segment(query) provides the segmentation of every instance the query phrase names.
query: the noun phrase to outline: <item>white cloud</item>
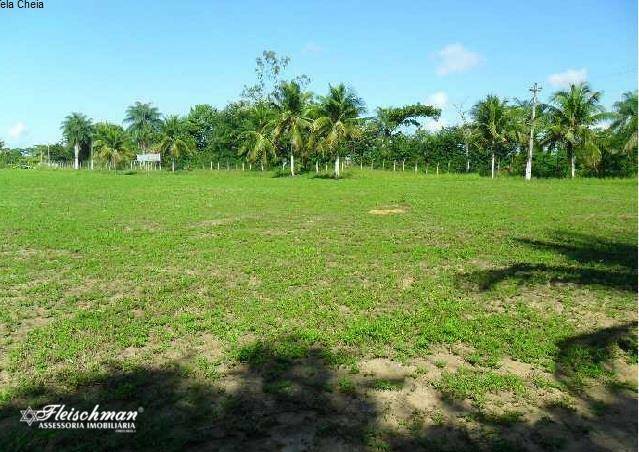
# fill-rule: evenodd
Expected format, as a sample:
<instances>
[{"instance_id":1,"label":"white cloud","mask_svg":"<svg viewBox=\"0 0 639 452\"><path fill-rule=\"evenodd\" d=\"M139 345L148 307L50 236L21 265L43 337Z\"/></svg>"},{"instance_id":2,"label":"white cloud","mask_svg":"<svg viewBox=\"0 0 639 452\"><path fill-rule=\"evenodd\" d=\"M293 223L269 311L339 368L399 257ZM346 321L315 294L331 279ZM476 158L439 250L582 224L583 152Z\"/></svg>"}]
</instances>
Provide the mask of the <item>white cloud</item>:
<instances>
[{"instance_id":1,"label":"white cloud","mask_svg":"<svg viewBox=\"0 0 639 452\"><path fill-rule=\"evenodd\" d=\"M560 88L566 88L573 84L577 84L586 81L587 77L587 70L584 68L576 70L577 69L569 69L563 72L552 74L548 77L548 81L553 87Z\"/></svg>"},{"instance_id":2,"label":"white cloud","mask_svg":"<svg viewBox=\"0 0 639 452\"><path fill-rule=\"evenodd\" d=\"M483 61L483 57L479 54L468 50L460 42L447 45L439 51L436 54L439 64L436 70L437 74L441 76L453 73L466 71L478 65Z\"/></svg>"},{"instance_id":3,"label":"white cloud","mask_svg":"<svg viewBox=\"0 0 639 452\"><path fill-rule=\"evenodd\" d=\"M422 128L430 132L435 132L441 130L444 126L445 128L446 124L445 121L441 120L437 120L430 118L429 118L422 124Z\"/></svg>"},{"instance_id":4,"label":"white cloud","mask_svg":"<svg viewBox=\"0 0 639 452\"><path fill-rule=\"evenodd\" d=\"M20 139L21 138L28 133L28 129L27 127L23 122L19 121L12 126L8 129L8 134L11 139L16 140Z\"/></svg>"},{"instance_id":5,"label":"white cloud","mask_svg":"<svg viewBox=\"0 0 639 452\"><path fill-rule=\"evenodd\" d=\"M324 48L317 44L313 42L308 42L301 51L305 54L318 54L323 52Z\"/></svg>"},{"instance_id":6,"label":"white cloud","mask_svg":"<svg viewBox=\"0 0 639 452\"><path fill-rule=\"evenodd\" d=\"M426 100L426 104L434 106L441 109L447 106L448 102L448 95L442 91L438 91L428 96Z\"/></svg>"}]
</instances>

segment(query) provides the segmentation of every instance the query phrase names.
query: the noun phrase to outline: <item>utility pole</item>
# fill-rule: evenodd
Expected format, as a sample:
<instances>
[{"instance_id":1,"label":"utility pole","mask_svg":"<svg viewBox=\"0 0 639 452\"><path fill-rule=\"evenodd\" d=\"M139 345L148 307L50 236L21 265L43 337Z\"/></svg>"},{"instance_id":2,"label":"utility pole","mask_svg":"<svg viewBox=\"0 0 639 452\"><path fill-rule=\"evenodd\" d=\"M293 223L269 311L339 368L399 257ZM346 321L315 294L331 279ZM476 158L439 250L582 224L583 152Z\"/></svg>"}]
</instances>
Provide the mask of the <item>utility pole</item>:
<instances>
[{"instance_id":1,"label":"utility pole","mask_svg":"<svg viewBox=\"0 0 639 452\"><path fill-rule=\"evenodd\" d=\"M531 180L532 166L533 147L534 141L534 123L536 110L537 100L537 95L542 89L540 85L535 82L533 86L528 90L532 92L532 107L531 124L529 142L528 158L527 160L525 172L525 180Z\"/></svg>"}]
</instances>

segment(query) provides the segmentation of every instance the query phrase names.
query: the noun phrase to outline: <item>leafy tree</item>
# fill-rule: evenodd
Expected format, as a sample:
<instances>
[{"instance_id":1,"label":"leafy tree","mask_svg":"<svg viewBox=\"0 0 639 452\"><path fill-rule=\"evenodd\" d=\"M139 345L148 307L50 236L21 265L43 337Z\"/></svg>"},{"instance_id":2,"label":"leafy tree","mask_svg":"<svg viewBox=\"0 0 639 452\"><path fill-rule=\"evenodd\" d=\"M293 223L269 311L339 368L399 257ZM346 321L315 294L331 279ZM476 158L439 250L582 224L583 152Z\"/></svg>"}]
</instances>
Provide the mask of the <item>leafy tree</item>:
<instances>
[{"instance_id":1,"label":"leafy tree","mask_svg":"<svg viewBox=\"0 0 639 452\"><path fill-rule=\"evenodd\" d=\"M274 130L274 140L288 151L290 159L290 167L291 175L295 176L294 155L299 155L304 147L305 134L311 129L311 119L309 116L309 102L311 97L310 93L302 91L300 86L296 81L290 82L283 82L275 95L274 104L277 114Z\"/></svg>"},{"instance_id":2,"label":"leafy tree","mask_svg":"<svg viewBox=\"0 0 639 452\"><path fill-rule=\"evenodd\" d=\"M399 126L408 126L412 125L416 127L420 125L418 118L431 118L438 119L441 113L441 109L428 105L423 105L418 103L413 105L408 105L400 107L382 108L377 108L377 116L382 134L389 137Z\"/></svg>"},{"instance_id":3,"label":"leafy tree","mask_svg":"<svg viewBox=\"0 0 639 452\"><path fill-rule=\"evenodd\" d=\"M501 99L494 95L488 95L485 99L479 102L472 108L471 113L476 125L480 138L490 151L491 157L491 177L495 178L495 155L499 148L505 144L509 130L508 124L509 118L507 106L507 101Z\"/></svg>"},{"instance_id":4,"label":"leafy tree","mask_svg":"<svg viewBox=\"0 0 639 452\"><path fill-rule=\"evenodd\" d=\"M175 161L190 154L195 149L195 143L188 134L186 124L184 120L175 115L170 115L161 124L159 134L159 139L158 148L162 154L167 155L171 158L172 164L172 171L175 172Z\"/></svg>"},{"instance_id":5,"label":"leafy tree","mask_svg":"<svg viewBox=\"0 0 639 452\"><path fill-rule=\"evenodd\" d=\"M108 163L110 167L117 168L118 164L125 160L129 159L133 156L133 152L131 139L127 132L119 125L104 122L96 125L94 148L100 159Z\"/></svg>"},{"instance_id":6,"label":"leafy tree","mask_svg":"<svg viewBox=\"0 0 639 452\"><path fill-rule=\"evenodd\" d=\"M441 112L438 108L417 103L413 105L407 105L400 107L377 108L376 113L375 124L377 125L379 138L379 154L383 161L387 158L395 158L397 149L390 149L395 145L393 137L399 133L399 127L420 126L419 118L439 118Z\"/></svg>"},{"instance_id":7,"label":"leafy tree","mask_svg":"<svg viewBox=\"0 0 639 452\"><path fill-rule=\"evenodd\" d=\"M273 140L273 133L275 117L275 112L264 103L258 103L251 110L249 118L247 118L246 130L241 135L242 144L239 149L239 155L244 156L251 162L260 162L262 169L268 164L269 160L277 158L276 146Z\"/></svg>"},{"instance_id":8,"label":"leafy tree","mask_svg":"<svg viewBox=\"0 0 639 452\"><path fill-rule=\"evenodd\" d=\"M579 153L582 159L591 162L596 162L600 156L600 151L595 138L593 127L608 116L604 112L603 108L600 104L601 93L592 91L587 83L571 84L569 90L559 91L553 94L551 102L547 107L550 117L550 125L548 131L548 141L565 146L570 162L570 177L575 178L575 168L576 154Z\"/></svg>"},{"instance_id":9,"label":"leafy tree","mask_svg":"<svg viewBox=\"0 0 639 452\"><path fill-rule=\"evenodd\" d=\"M65 140L68 145L73 147L74 151L74 169L79 169L79 156L81 147L90 145L93 133L92 121L83 114L74 112L66 117L61 126L62 133Z\"/></svg>"},{"instance_id":10,"label":"leafy tree","mask_svg":"<svg viewBox=\"0 0 639 452\"><path fill-rule=\"evenodd\" d=\"M623 94L623 99L614 104L613 121L611 127L623 141L622 146L623 151L629 154L637 152L638 140L637 136L638 124L638 115L637 111L638 105L638 98L637 91L632 92L627 92Z\"/></svg>"},{"instance_id":11,"label":"leafy tree","mask_svg":"<svg viewBox=\"0 0 639 452\"><path fill-rule=\"evenodd\" d=\"M199 151L204 151L212 148L215 141L215 133L219 126L220 118L220 112L213 106L205 104L192 106L186 118L186 126L190 134L194 139L196 146Z\"/></svg>"},{"instance_id":12,"label":"leafy tree","mask_svg":"<svg viewBox=\"0 0 639 452\"><path fill-rule=\"evenodd\" d=\"M149 103L143 103L138 101L127 108L124 123L128 125L127 129L136 142L143 153L146 153L162 123L161 116L158 109Z\"/></svg>"},{"instance_id":13,"label":"leafy tree","mask_svg":"<svg viewBox=\"0 0 639 452\"><path fill-rule=\"evenodd\" d=\"M358 138L361 134L360 121L359 117L365 110L363 100L356 95L355 91L342 84L335 86L329 86L329 93L320 99L316 112L317 116L313 123L313 129L320 135L320 149L324 150L335 157L335 176L340 177L340 152L347 141Z\"/></svg>"}]
</instances>

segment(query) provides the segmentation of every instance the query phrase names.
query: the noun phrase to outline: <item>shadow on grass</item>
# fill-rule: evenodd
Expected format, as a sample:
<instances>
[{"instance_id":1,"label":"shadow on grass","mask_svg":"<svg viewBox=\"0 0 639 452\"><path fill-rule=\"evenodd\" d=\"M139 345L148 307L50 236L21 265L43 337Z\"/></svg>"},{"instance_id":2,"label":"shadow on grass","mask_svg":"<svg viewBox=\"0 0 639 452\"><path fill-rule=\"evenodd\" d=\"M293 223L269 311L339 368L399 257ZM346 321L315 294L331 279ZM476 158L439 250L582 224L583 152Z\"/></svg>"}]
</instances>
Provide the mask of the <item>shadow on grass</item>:
<instances>
[{"instance_id":1,"label":"shadow on grass","mask_svg":"<svg viewBox=\"0 0 639 452\"><path fill-rule=\"evenodd\" d=\"M587 333L568 338L557 344L559 350L556 362L556 379L561 382L574 394L588 397L584 392L584 382L590 378L598 378L604 376L614 376L614 365L616 359L624 359L631 363L637 363L637 323L632 322L612 327L601 329L593 333Z\"/></svg>"},{"instance_id":2,"label":"shadow on grass","mask_svg":"<svg viewBox=\"0 0 639 452\"><path fill-rule=\"evenodd\" d=\"M173 362L159 368L114 365L101 374L85 374L60 376L60 385L73 388L69 390L52 387L27 387L13 397L11 402L0 406L0 450L328 450L499 450L551 449L568 444L597 451L601 443L588 437L588 427L576 412L557 407L544 407L545 417L532 425L519 422L518 417L488 415L479 409L471 412L459 402L441 397L441 406L448 412L474 419L477 428L471 429L451 418L443 419L434 425L415 419L402 430L390 429L384 424L387 408L370 395L369 389L345 384L344 373L339 373L336 366L343 358L296 335L265 342L256 342L240 349L235 356L236 364L216 378L204 378L185 363ZM46 430L20 423L20 411L29 406L35 409L55 403L90 411L96 403L108 410L133 410L145 408L137 417L137 433L120 433L96 430ZM618 445L631 446L636 437L636 421L633 433L625 425L602 429L619 440ZM623 407L632 410L624 400L600 402L599 411ZM597 349L600 335L608 337L608 331L592 336L573 338L578 342L583 340ZM559 359L571 366L570 352L559 351ZM595 361L602 362L609 358L594 351L591 355ZM561 350L570 350L573 342L567 341L560 345ZM626 417L636 419L636 405L633 412L626 412ZM611 332L610 337L620 337L621 332ZM392 382L397 387L404 382Z\"/></svg>"},{"instance_id":3,"label":"shadow on grass","mask_svg":"<svg viewBox=\"0 0 639 452\"><path fill-rule=\"evenodd\" d=\"M305 450L314 445L330 450L349 444L363 444L370 424L376 419L376 406L348 389L341 390L331 366L337 357L295 335L268 342L257 342L241 348L235 357L236 364L221 376L202 378L190 365L178 362L168 363L161 368L115 365L98 374L72 375L59 375L60 387L28 387L13 396L11 402L0 406L0 450L133 450L144 449L167 450L199 449L206 450ZM134 410L144 407L137 419L137 432L128 434L96 430L46 430L20 422L20 411L28 406L38 409L50 404L64 404L69 408L91 411L96 404L107 410ZM64 386L72 386L72 390L62 390Z\"/></svg>"},{"instance_id":4,"label":"shadow on grass","mask_svg":"<svg viewBox=\"0 0 639 452\"><path fill-rule=\"evenodd\" d=\"M546 250L563 256L573 262L569 264L552 264L528 262L516 263L504 268L478 271L463 275L484 291L490 290L497 284L506 280L514 280L520 283L568 283L580 285L599 285L626 291L637 291L637 245L604 239L585 234L557 232L551 241L520 239L519 242L538 250Z\"/></svg>"}]
</instances>

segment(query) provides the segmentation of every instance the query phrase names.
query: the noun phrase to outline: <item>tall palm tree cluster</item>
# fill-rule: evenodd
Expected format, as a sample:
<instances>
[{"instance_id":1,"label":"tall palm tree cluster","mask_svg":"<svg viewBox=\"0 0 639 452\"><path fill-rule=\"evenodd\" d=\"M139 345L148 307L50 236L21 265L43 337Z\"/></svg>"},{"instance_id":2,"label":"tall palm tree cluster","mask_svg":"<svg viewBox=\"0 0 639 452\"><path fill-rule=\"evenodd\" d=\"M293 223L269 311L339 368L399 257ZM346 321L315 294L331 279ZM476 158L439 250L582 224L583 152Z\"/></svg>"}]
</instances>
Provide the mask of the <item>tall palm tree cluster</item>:
<instances>
[{"instance_id":1,"label":"tall palm tree cluster","mask_svg":"<svg viewBox=\"0 0 639 452\"><path fill-rule=\"evenodd\" d=\"M532 104L528 102L518 102L511 104L506 100L490 94L472 108L471 114L474 121L470 128L475 131L474 144L491 156L491 176L495 177L495 160L497 156L513 161L516 156L522 158L527 154L522 150L534 143L537 150L548 155L565 156L570 177L576 177L577 161L586 172L597 173L606 154L627 159L635 170L637 145L637 93L625 93L622 100L615 103L613 112L606 112L601 103L601 92L593 91L587 83L579 83L552 94L549 103L540 104L533 124ZM529 156L528 165L532 163Z\"/></svg>"},{"instance_id":2,"label":"tall palm tree cluster","mask_svg":"<svg viewBox=\"0 0 639 452\"><path fill-rule=\"evenodd\" d=\"M459 125L428 131L423 120L439 119L440 110L432 106L419 104L377 109L373 116L367 116L364 102L353 89L343 84L329 85L327 94L319 96L305 90L299 80L279 81L271 94L233 102L221 110L208 105L197 105L185 116L162 116L156 107L148 103L137 102L126 109L123 126L104 122L95 124L83 114L73 113L62 122L62 134L67 147L73 150L74 166L78 167L81 161L97 161L109 168L117 168L127 164L137 153L158 152L171 164L171 169L200 167L243 162L260 169L281 168L292 176L304 171L328 171L335 177L341 177L345 162L385 169L405 170L405 163L423 171L477 172L495 177L500 173L523 174L525 164L537 175L598 175L622 165L629 174L636 173L637 129L637 92L627 92L609 113L601 106L601 92L593 91L587 83L576 84L550 95L549 102L537 105L533 124L532 102L503 99L495 95L488 95L472 107Z\"/></svg>"},{"instance_id":3,"label":"tall palm tree cluster","mask_svg":"<svg viewBox=\"0 0 639 452\"><path fill-rule=\"evenodd\" d=\"M107 122L101 122L94 124L91 119L81 113L73 113L66 117L61 126L63 137L66 143L74 148L75 152L74 168L78 169L81 150L85 150L84 154L88 159L92 169L94 158L103 163L108 169L115 169L133 159L136 153L159 152L172 161L172 170L175 171L175 160L189 154L194 147L193 140L186 131L183 119L177 116L168 116L163 119L157 108L148 103L137 102L127 108L124 120L125 128L119 125Z\"/></svg>"}]
</instances>

